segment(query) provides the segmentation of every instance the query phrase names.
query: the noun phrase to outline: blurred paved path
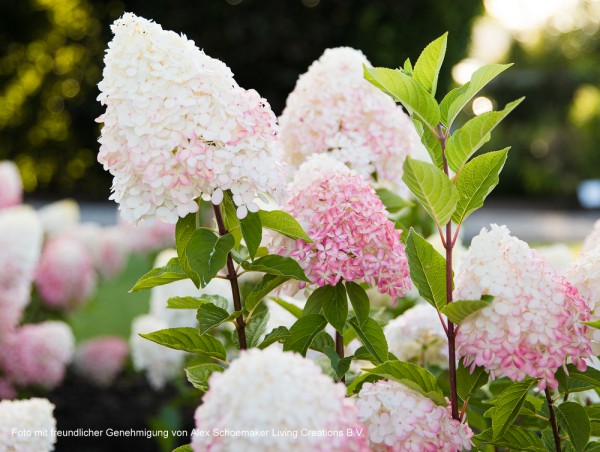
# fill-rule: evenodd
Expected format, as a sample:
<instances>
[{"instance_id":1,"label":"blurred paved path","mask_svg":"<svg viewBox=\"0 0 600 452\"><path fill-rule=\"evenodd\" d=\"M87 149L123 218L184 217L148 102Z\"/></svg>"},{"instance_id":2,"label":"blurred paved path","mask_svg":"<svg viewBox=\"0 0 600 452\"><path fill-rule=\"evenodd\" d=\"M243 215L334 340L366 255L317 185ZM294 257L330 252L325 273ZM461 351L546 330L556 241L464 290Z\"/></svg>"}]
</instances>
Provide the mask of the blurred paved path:
<instances>
[{"instance_id":1,"label":"blurred paved path","mask_svg":"<svg viewBox=\"0 0 600 452\"><path fill-rule=\"evenodd\" d=\"M504 224L508 226L512 233L521 239L530 242L544 243L557 242L579 242L589 233L595 220L600 217L600 210L585 211L579 210L557 210L541 207L533 203L528 205L520 204L513 206L507 202L488 205L472 214L467 220L463 227L463 239L466 243L474 236L478 234L482 227L489 227L490 223ZM111 225L116 223L118 215L116 205L108 203L80 203L82 221L92 221L104 225ZM33 202L34 207L40 207L43 203Z\"/></svg>"}]
</instances>

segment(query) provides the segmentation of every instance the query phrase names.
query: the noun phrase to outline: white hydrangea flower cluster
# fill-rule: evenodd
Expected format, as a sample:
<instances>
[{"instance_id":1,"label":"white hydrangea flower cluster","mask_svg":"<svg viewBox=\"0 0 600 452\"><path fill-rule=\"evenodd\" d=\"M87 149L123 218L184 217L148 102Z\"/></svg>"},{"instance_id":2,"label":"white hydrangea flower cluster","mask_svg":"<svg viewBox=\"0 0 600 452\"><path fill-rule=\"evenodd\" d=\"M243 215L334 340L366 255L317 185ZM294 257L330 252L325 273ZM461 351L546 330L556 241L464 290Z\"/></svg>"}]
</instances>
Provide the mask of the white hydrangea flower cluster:
<instances>
[{"instance_id":1,"label":"white hydrangea flower cluster","mask_svg":"<svg viewBox=\"0 0 600 452\"><path fill-rule=\"evenodd\" d=\"M591 311L591 319L594 320L600 319L600 243L595 247L586 247L577 259L570 264L566 272L566 277L577 289L579 293L586 301ZM588 329L588 335L595 343L600 343L600 330L595 328Z\"/></svg>"},{"instance_id":2,"label":"white hydrangea flower cluster","mask_svg":"<svg viewBox=\"0 0 600 452\"><path fill-rule=\"evenodd\" d=\"M12 207L21 203L23 196L23 187L21 177L17 165L11 161L0 161L0 210L8 207Z\"/></svg>"},{"instance_id":3,"label":"white hydrangea flower cluster","mask_svg":"<svg viewBox=\"0 0 600 452\"><path fill-rule=\"evenodd\" d=\"M52 237L58 235L79 224L81 218L81 214L79 206L76 201L69 199L64 199L46 205L38 210L38 214L43 226L44 232L48 237Z\"/></svg>"},{"instance_id":4,"label":"white hydrangea flower cluster","mask_svg":"<svg viewBox=\"0 0 600 452\"><path fill-rule=\"evenodd\" d=\"M262 193L275 194L283 184L282 155L275 147L276 119L267 102L253 90L246 90L238 86L229 68L221 61L208 57L189 40L150 21L128 13L111 25L114 36L105 55L105 66L98 99L106 108L106 112L97 120L104 123L98 160L114 175L112 199L118 202L122 217L130 222L157 217L168 223L176 223L177 219L198 209L195 199L202 195L211 197L214 204L221 204L224 190L231 189L240 219L258 208L253 200Z\"/></svg>"},{"instance_id":5,"label":"white hydrangea flower cluster","mask_svg":"<svg viewBox=\"0 0 600 452\"><path fill-rule=\"evenodd\" d=\"M282 352L274 347L263 350L253 349L242 352L226 371L213 373L209 380L209 388L195 414L196 429L192 435L192 447L195 452L210 450L215 452L237 450L248 452L305 451L345 451L368 450L365 437L358 434L362 426L357 422L355 403L345 397L345 386L334 382L322 372L317 365L295 353ZM202 436L197 433L202 430L212 430L216 428L233 431L256 430L269 432L264 436ZM315 432L315 436L302 435L300 431ZM355 436L349 437L346 429L354 429ZM240 398L240 387L249 388ZM344 435L336 434L340 430Z\"/></svg>"},{"instance_id":6,"label":"white hydrangea flower cluster","mask_svg":"<svg viewBox=\"0 0 600 452\"><path fill-rule=\"evenodd\" d=\"M383 329L388 343L389 349L399 360L415 362L421 365L435 365L445 368L448 363L447 338L443 327L436 311L433 307L427 304L419 304L389 322Z\"/></svg>"},{"instance_id":7,"label":"white hydrangea flower cluster","mask_svg":"<svg viewBox=\"0 0 600 452\"><path fill-rule=\"evenodd\" d=\"M489 232L484 228L473 240L470 248L464 256L460 272L455 279L454 300L473 300L487 294L495 297L491 305L469 316L462 322L456 338L457 354L465 358L465 365L482 366L488 371L492 379L505 376L514 381L521 381L527 377L539 378L538 387L543 390L547 385L555 389L558 384L554 376L555 372L567 362L572 362L582 371L587 367L584 359L591 356L589 341L585 336L587 327L580 322L589 320L589 309L574 287L563 277L559 276L541 257L524 242L512 236L506 227L493 224Z\"/></svg>"},{"instance_id":8,"label":"white hydrangea flower cluster","mask_svg":"<svg viewBox=\"0 0 600 452\"><path fill-rule=\"evenodd\" d=\"M557 243L550 245L536 248L537 253L546 260L547 263L560 275L565 275L566 271L573 260L573 254L569 246L563 243Z\"/></svg>"},{"instance_id":9,"label":"white hydrangea flower cluster","mask_svg":"<svg viewBox=\"0 0 600 452\"><path fill-rule=\"evenodd\" d=\"M376 175L377 180L407 196L409 191L401 180L403 163L407 155L413 155L418 152L426 155L415 127L409 118L391 98L363 78L363 65L371 66L362 52L348 47L326 49L322 56L310 66L307 72L300 77L293 92L288 97L286 107L280 119L280 137L279 144L283 150L286 161L297 167L311 154L328 152L367 178Z\"/></svg>"},{"instance_id":10,"label":"white hydrangea flower cluster","mask_svg":"<svg viewBox=\"0 0 600 452\"><path fill-rule=\"evenodd\" d=\"M0 267L0 339L6 334L14 329L21 319L24 310L30 300L31 284L35 276L35 271L41 252L43 236L42 225L35 211L24 205L0 210Z\"/></svg>"},{"instance_id":11,"label":"white hydrangea flower cluster","mask_svg":"<svg viewBox=\"0 0 600 452\"><path fill-rule=\"evenodd\" d=\"M0 401L0 451L37 452L53 451L56 438L52 433L56 428L56 420L53 415L55 406L46 399L42 398L33 398L24 400L10 401L6 400ZM12 433L14 429L23 432L30 432L31 435L20 435ZM34 435L35 431L45 432L45 435Z\"/></svg>"},{"instance_id":12,"label":"white hydrangea flower cluster","mask_svg":"<svg viewBox=\"0 0 600 452\"><path fill-rule=\"evenodd\" d=\"M436 405L433 401L414 390L397 382L380 380L374 384L364 383L358 395L356 405L359 411L359 419L367 428L372 451L415 452L427 451L436 452L455 452L459 450L470 450L472 445L471 440L473 433L468 425L452 419L450 408Z\"/></svg>"},{"instance_id":13,"label":"white hydrangea flower cluster","mask_svg":"<svg viewBox=\"0 0 600 452\"><path fill-rule=\"evenodd\" d=\"M585 239L581 249L581 253L587 252L593 249L600 248L600 218L594 224L592 230Z\"/></svg>"},{"instance_id":14,"label":"white hydrangea flower cluster","mask_svg":"<svg viewBox=\"0 0 600 452\"><path fill-rule=\"evenodd\" d=\"M164 387L166 383L181 374L184 360L186 353L182 351L169 348L158 344L142 337L138 334L146 334L169 328L168 322L152 314L147 314L136 317L132 323L132 330L129 343L131 351L131 355L134 368L139 371L145 371L148 380L150 384L154 389L158 390Z\"/></svg>"}]
</instances>

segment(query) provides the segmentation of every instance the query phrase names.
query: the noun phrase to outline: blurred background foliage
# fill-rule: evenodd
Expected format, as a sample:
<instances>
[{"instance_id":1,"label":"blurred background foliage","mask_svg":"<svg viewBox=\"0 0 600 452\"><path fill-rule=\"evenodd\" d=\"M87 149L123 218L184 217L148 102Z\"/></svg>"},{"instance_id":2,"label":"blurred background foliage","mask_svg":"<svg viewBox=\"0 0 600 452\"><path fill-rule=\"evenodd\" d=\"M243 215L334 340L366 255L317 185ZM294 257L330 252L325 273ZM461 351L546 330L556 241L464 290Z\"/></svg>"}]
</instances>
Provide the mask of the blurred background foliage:
<instances>
[{"instance_id":1,"label":"blurred background foliage","mask_svg":"<svg viewBox=\"0 0 600 452\"><path fill-rule=\"evenodd\" d=\"M361 49L375 66L397 67L409 56L414 62L420 49L445 31L450 31L449 47L439 93L466 81L474 69L485 63L514 61L515 65L476 102L475 112L504 105L508 101L526 94L527 100L503 124L498 143L511 143L513 147L498 192L500 196L549 196L573 204L575 191L581 179L600 177L600 154L596 144L600 139L600 96L599 1L588 0L462 0L459 7L442 0L209 0L201 1L115 0L23 0L16 2L0 2L0 159L13 159L18 164L29 196L104 200L109 196L110 178L96 162L98 127L94 120L101 112L96 85L101 77L103 52L111 37L109 24L127 10L155 20L165 28L184 33L209 55L222 60L231 67L240 86L257 89L270 102L276 114L280 114L298 77L326 48L344 45ZM493 141L485 149L495 149Z\"/></svg>"}]
</instances>

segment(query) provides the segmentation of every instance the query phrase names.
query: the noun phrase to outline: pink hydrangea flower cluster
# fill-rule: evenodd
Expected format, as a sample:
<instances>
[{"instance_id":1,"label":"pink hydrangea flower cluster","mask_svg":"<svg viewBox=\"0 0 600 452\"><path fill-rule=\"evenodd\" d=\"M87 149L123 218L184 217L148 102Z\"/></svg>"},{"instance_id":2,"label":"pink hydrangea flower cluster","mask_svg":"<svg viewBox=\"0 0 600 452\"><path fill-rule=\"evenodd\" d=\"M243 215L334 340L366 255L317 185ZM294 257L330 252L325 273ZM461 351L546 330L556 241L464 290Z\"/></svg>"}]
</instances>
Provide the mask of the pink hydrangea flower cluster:
<instances>
[{"instance_id":1,"label":"pink hydrangea flower cluster","mask_svg":"<svg viewBox=\"0 0 600 452\"><path fill-rule=\"evenodd\" d=\"M392 99L363 78L363 65L371 66L361 51L346 47L326 49L324 54L300 77L293 92L288 97L286 107L280 119L279 143L288 162L297 167L312 153L330 153L366 178L376 173L378 181L386 183L403 194L408 196L408 189L402 181L402 165L407 155L421 152L426 156L416 129L410 119Z\"/></svg>"},{"instance_id":2,"label":"pink hydrangea flower cluster","mask_svg":"<svg viewBox=\"0 0 600 452\"><path fill-rule=\"evenodd\" d=\"M246 90L238 86L229 68L220 61L209 57L183 36L162 29L160 25L128 13L111 25L114 36L105 55L105 66L98 99L106 108L106 112L97 120L104 123L98 160L114 175L112 199L118 202L122 217L130 222L157 217L168 223L176 223L177 219L198 209L195 199L203 195L211 198L214 204L220 204L224 190L232 189L240 218L259 208L253 201L260 193L274 193L282 186L283 178L281 153L275 149L276 119L267 102L253 90Z\"/></svg>"},{"instance_id":3,"label":"pink hydrangea flower cluster","mask_svg":"<svg viewBox=\"0 0 600 452\"><path fill-rule=\"evenodd\" d=\"M23 187L20 174L16 164L11 161L0 161L0 209L16 206L22 202L23 194Z\"/></svg>"},{"instance_id":4,"label":"pink hydrangea flower cluster","mask_svg":"<svg viewBox=\"0 0 600 452\"><path fill-rule=\"evenodd\" d=\"M298 220L314 243L307 243L302 240L283 239L278 252L292 256L299 262L311 282L320 285L335 285L341 280L351 281L360 280L377 286L380 292L396 297L401 296L411 285L406 254L400 239L400 231L396 230L379 198L366 180L340 162L325 154L313 155L302 165L288 188L290 196L283 208Z\"/></svg>"},{"instance_id":5,"label":"pink hydrangea flower cluster","mask_svg":"<svg viewBox=\"0 0 600 452\"><path fill-rule=\"evenodd\" d=\"M77 347L73 362L74 369L77 373L98 386L104 387L109 386L123 369L129 352L129 348L127 343L124 339L114 336L108 336L104 337L97 337L84 342Z\"/></svg>"},{"instance_id":6,"label":"pink hydrangea flower cluster","mask_svg":"<svg viewBox=\"0 0 600 452\"><path fill-rule=\"evenodd\" d=\"M358 395L356 403L359 413L359 419L367 428L372 451L415 452L453 452L471 449L473 433L468 425L452 419L450 408L437 405L430 399L400 383L382 380L375 383L364 383Z\"/></svg>"},{"instance_id":7,"label":"pink hydrangea flower cluster","mask_svg":"<svg viewBox=\"0 0 600 452\"><path fill-rule=\"evenodd\" d=\"M95 289L97 279L93 259L90 252L82 242L76 238L66 235L62 235L48 241L45 246L36 272L35 283L40 296L45 305L52 308L67 311L71 310L85 302L92 294Z\"/></svg>"},{"instance_id":8,"label":"pink hydrangea flower cluster","mask_svg":"<svg viewBox=\"0 0 600 452\"><path fill-rule=\"evenodd\" d=\"M470 248L463 258L460 272L455 279L454 300L467 300L478 299L486 293L495 297L491 305L467 317L461 324L456 339L458 356L463 356L466 365L483 366L493 379L504 375L514 381L521 381L527 377L539 378L538 387L543 390L547 385L555 389L558 384L553 374L567 362L572 362L582 371L587 367L584 359L591 356L589 341L585 336L587 327L580 322L590 320L590 311L577 291L565 278L560 276L533 250L524 242L512 236L506 226L492 225L489 231L484 228L473 240Z\"/></svg>"},{"instance_id":9,"label":"pink hydrangea flower cluster","mask_svg":"<svg viewBox=\"0 0 600 452\"><path fill-rule=\"evenodd\" d=\"M56 387L62 382L67 366L72 359L74 351L74 337L70 328L66 323L59 321L49 321L42 323L24 325L6 336L0 348L0 367L9 381L19 386L39 385L49 389Z\"/></svg>"},{"instance_id":10,"label":"pink hydrangea flower cluster","mask_svg":"<svg viewBox=\"0 0 600 452\"><path fill-rule=\"evenodd\" d=\"M356 409L352 400L345 397L345 386L340 383L334 383L315 363L294 353L284 352L275 348L268 348L264 350L252 349L241 352L240 357L233 362L226 371L213 373L209 380L210 389L204 395L203 402L197 409L195 415L196 429L192 434L192 447L195 452L210 450L214 452L236 450L252 452L301 451L367 451L365 434L360 435L362 425L358 422ZM216 428L234 431L259 430L270 432L265 436L239 436L199 435L200 431ZM332 432L332 434L300 435L301 430L309 432ZM240 398L238 387L252 388ZM356 436L349 436L346 429L351 429Z\"/></svg>"},{"instance_id":11,"label":"pink hydrangea flower cluster","mask_svg":"<svg viewBox=\"0 0 600 452\"><path fill-rule=\"evenodd\" d=\"M33 209L23 206L0 210L0 340L17 326L22 316L24 310L30 300L31 286L35 273L35 269L39 259L42 245L43 235L42 225L37 215Z\"/></svg>"}]
</instances>

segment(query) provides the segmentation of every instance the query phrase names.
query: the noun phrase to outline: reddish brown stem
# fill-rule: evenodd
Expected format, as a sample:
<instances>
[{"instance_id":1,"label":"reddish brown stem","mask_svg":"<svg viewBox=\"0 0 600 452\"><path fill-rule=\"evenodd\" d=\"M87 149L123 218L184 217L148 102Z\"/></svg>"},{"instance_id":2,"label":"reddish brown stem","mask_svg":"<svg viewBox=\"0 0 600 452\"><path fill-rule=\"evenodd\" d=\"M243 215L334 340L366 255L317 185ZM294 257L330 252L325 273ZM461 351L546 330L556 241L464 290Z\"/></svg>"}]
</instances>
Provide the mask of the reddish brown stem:
<instances>
[{"instance_id":1,"label":"reddish brown stem","mask_svg":"<svg viewBox=\"0 0 600 452\"><path fill-rule=\"evenodd\" d=\"M230 282L232 292L234 308L235 311L242 311L242 306L240 293L237 275L231 253L227 253L227 278ZM243 314L240 313L235 322L241 351L247 349L247 343L245 327L246 326L243 318ZM214 210L220 236L226 235L228 232L225 227L221 211L219 205L214 205Z\"/></svg>"},{"instance_id":2,"label":"reddish brown stem","mask_svg":"<svg viewBox=\"0 0 600 452\"><path fill-rule=\"evenodd\" d=\"M460 420L458 404L456 373L456 355L455 336L456 338L455 325L448 319L447 329L448 347L448 355L451 411L453 419ZM446 225L446 230L445 237L441 234L445 245L446 255L446 299L447 305L453 301L452 294L452 254L454 243L452 232L452 222L450 219ZM446 175L449 176L449 172L448 163L445 152L446 148L446 135L440 123L438 126L438 136L441 146L443 161L443 168Z\"/></svg>"}]
</instances>

